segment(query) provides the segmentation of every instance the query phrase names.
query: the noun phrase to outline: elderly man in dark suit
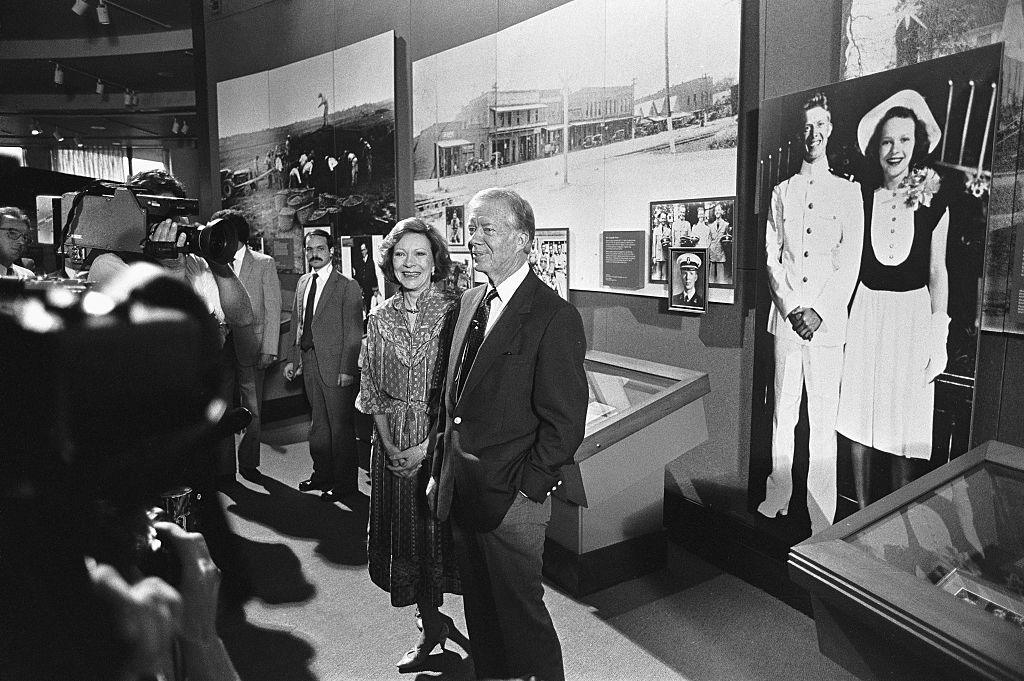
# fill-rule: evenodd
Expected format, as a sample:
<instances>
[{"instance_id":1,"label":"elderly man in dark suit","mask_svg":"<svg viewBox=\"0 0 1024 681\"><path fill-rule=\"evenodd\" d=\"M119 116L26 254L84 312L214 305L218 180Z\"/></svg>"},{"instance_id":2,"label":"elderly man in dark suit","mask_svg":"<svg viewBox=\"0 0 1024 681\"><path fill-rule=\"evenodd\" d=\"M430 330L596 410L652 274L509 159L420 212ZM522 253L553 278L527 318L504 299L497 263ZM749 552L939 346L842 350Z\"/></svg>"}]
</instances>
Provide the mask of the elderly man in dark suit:
<instances>
[{"instance_id":1,"label":"elderly man in dark suit","mask_svg":"<svg viewBox=\"0 0 1024 681\"><path fill-rule=\"evenodd\" d=\"M588 396L584 364L586 341L579 312L538 279L529 267L528 256L534 237L534 217L530 205L513 191L498 188L480 191L467 205L466 216L475 268L486 274L490 282L464 293L452 343L442 407L443 433L435 442L428 496L439 519L451 518L464 591L464 604L477 678L537 677L549 681L564 679L560 642L544 603L541 579L543 546L551 509L549 494L560 485L560 468L570 463L584 435Z\"/></svg>"},{"instance_id":2,"label":"elderly man in dark suit","mask_svg":"<svg viewBox=\"0 0 1024 681\"><path fill-rule=\"evenodd\" d=\"M362 332L362 296L357 283L341 274L333 265L334 244L332 235L318 228L305 237L305 252L311 271L301 277L297 283L293 307L296 323L295 343L289 351L290 360L284 366L284 377L289 380L302 373L306 394L312 408L312 419L309 434L309 446L314 468L310 478L298 484L300 491L321 490L326 501L346 500L357 491L357 456L353 418L355 379Z\"/></svg>"},{"instance_id":3,"label":"elderly man in dark suit","mask_svg":"<svg viewBox=\"0 0 1024 681\"><path fill-rule=\"evenodd\" d=\"M237 456L238 472L244 479L253 480L259 477L261 415L263 395L264 372L277 358L280 333L281 288L274 258L251 250L248 246L252 228L242 212L234 209L224 209L214 213L210 218L224 220L236 229L239 246L230 265L249 296L254 314L254 333L260 346L258 364L241 363L232 351L234 366L234 380L240 405L251 411L252 419L238 443Z\"/></svg>"}]
</instances>

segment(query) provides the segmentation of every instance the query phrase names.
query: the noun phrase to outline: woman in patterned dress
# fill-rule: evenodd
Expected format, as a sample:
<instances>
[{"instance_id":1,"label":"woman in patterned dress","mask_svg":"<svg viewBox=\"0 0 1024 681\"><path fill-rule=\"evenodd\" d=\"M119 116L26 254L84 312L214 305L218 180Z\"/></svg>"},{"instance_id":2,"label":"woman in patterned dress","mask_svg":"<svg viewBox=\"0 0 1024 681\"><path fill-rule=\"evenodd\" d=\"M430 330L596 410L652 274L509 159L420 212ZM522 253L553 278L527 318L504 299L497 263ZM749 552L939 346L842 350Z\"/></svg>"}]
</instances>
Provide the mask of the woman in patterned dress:
<instances>
[{"instance_id":1,"label":"woman in patterned dress","mask_svg":"<svg viewBox=\"0 0 1024 681\"><path fill-rule=\"evenodd\" d=\"M399 292L369 315L362 367L361 391L357 402L361 411L373 415L375 426L370 460L371 490L368 558L371 581L390 593L395 608L416 604L423 625L419 642L398 662L399 672L410 672L422 669L433 648L450 636L465 647L469 643L455 628L450 617L439 612L444 593L461 593L448 524L436 522L426 504L425 490L430 470L426 449L427 435L436 416L458 298L437 284L445 279L452 265L444 238L421 219L411 218L399 222L382 243L380 267L386 279L399 285Z\"/></svg>"}]
</instances>

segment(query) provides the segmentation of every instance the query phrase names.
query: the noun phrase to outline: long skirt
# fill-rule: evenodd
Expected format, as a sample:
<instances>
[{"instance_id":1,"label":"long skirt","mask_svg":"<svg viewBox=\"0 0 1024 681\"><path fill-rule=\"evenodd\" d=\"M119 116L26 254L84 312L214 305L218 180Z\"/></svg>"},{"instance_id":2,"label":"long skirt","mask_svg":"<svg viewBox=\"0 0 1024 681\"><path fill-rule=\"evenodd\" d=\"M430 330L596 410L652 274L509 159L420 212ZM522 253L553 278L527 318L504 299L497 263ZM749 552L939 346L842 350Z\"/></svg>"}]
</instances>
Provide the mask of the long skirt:
<instances>
[{"instance_id":1,"label":"long skirt","mask_svg":"<svg viewBox=\"0 0 1024 681\"><path fill-rule=\"evenodd\" d=\"M858 284L851 311L847 333L836 431L851 440L884 452L916 459L927 459L931 456L934 398L934 383L926 383L931 331L931 304L927 287L905 292L877 291Z\"/></svg>"},{"instance_id":2,"label":"long skirt","mask_svg":"<svg viewBox=\"0 0 1024 681\"><path fill-rule=\"evenodd\" d=\"M391 594L391 605L398 607L427 602L440 607L445 592L460 594L461 588L449 524L435 521L426 501L425 491L430 472L430 462L426 460L416 476L408 479L399 478L385 468L387 457L375 431L370 462L371 492L368 543L368 569L372 582Z\"/></svg>"}]
</instances>

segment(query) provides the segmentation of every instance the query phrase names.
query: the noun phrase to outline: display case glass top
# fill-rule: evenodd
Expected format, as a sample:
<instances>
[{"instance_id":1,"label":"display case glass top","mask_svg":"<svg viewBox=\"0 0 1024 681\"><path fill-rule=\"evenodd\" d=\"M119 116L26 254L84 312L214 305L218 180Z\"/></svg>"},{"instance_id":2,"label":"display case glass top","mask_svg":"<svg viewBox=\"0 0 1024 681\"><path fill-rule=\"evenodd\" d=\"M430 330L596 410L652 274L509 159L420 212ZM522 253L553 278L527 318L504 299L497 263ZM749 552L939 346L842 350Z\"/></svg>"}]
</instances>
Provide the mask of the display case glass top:
<instances>
[{"instance_id":1,"label":"display case glass top","mask_svg":"<svg viewBox=\"0 0 1024 681\"><path fill-rule=\"evenodd\" d=\"M1024 629L1024 470L987 461L983 461L921 497L845 538L847 542L881 561L929 582L950 595Z\"/></svg>"},{"instance_id":2,"label":"display case glass top","mask_svg":"<svg viewBox=\"0 0 1024 681\"><path fill-rule=\"evenodd\" d=\"M653 400L660 391L671 386L676 381L661 375L648 373L642 374L634 373L630 374L610 373L606 365L588 361L586 371L589 390L589 400L587 416L587 433L590 433L621 414Z\"/></svg>"}]
</instances>

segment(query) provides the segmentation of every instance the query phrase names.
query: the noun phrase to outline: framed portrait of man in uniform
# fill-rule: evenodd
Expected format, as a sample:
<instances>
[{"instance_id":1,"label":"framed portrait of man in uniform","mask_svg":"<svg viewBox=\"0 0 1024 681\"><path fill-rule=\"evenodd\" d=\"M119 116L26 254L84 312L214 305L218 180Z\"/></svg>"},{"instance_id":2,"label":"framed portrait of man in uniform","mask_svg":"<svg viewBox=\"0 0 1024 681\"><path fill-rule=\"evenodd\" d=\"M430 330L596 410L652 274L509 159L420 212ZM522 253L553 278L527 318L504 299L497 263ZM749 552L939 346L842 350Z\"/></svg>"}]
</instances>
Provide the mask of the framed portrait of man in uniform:
<instances>
[{"instance_id":1,"label":"framed portrait of man in uniform","mask_svg":"<svg viewBox=\"0 0 1024 681\"><path fill-rule=\"evenodd\" d=\"M707 312L708 296L708 248L668 248L671 271L669 278L669 310L696 313Z\"/></svg>"}]
</instances>

